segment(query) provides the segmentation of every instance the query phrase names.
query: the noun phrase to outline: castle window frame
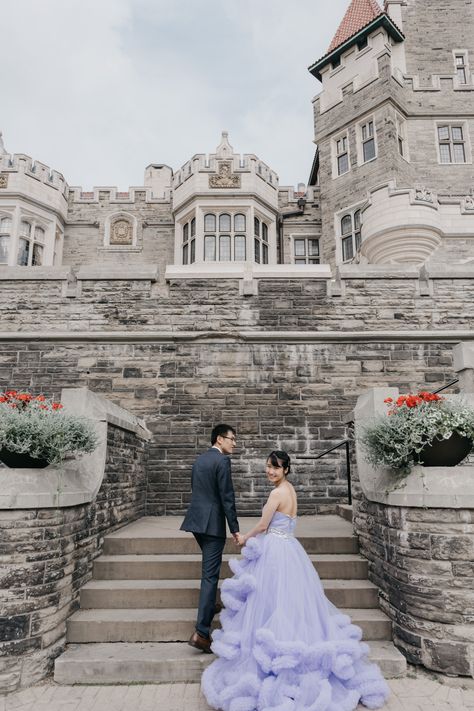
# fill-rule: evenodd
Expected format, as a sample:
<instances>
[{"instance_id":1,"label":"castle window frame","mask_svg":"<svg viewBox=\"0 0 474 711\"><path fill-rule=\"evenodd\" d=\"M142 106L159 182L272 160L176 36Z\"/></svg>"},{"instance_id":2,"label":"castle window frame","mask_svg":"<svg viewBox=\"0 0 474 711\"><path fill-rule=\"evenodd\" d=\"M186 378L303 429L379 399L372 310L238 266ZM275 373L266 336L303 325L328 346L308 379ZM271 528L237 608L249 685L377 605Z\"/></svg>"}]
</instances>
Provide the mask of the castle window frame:
<instances>
[{"instance_id":1,"label":"castle window frame","mask_svg":"<svg viewBox=\"0 0 474 711\"><path fill-rule=\"evenodd\" d=\"M439 121L435 123L438 163L441 165L459 165L472 164L472 158L467 121L459 121L443 122Z\"/></svg>"},{"instance_id":2,"label":"castle window frame","mask_svg":"<svg viewBox=\"0 0 474 711\"><path fill-rule=\"evenodd\" d=\"M470 72L468 56L468 50L453 50L454 70L456 79L459 86L470 84Z\"/></svg>"},{"instance_id":3,"label":"castle window frame","mask_svg":"<svg viewBox=\"0 0 474 711\"><path fill-rule=\"evenodd\" d=\"M398 154L408 162L409 162L409 154L407 132L407 123L406 119L399 114L396 114L395 120L396 126L396 134Z\"/></svg>"},{"instance_id":4,"label":"castle window frame","mask_svg":"<svg viewBox=\"0 0 474 711\"><path fill-rule=\"evenodd\" d=\"M292 236L292 263L302 265L309 264L321 264L320 243L320 238L314 235L296 234Z\"/></svg>"},{"instance_id":5,"label":"castle window frame","mask_svg":"<svg viewBox=\"0 0 474 711\"><path fill-rule=\"evenodd\" d=\"M13 223L12 216L3 214L4 215L0 215L0 264L8 264L12 237L12 231Z\"/></svg>"},{"instance_id":6,"label":"castle window frame","mask_svg":"<svg viewBox=\"0 0 474 711\"><path fill-rule=\"evenodd\" d=\"M204 261L246 261L247 245L246 247L247 235L247 215L241 212L228 211L206 212L204 216Z\"/></svg>"},{"instance_id":7,"label":"castle window frame","mask_svg":"<svg viewBox=\"0 0 474 711\"><path fill-rule=\"evenodd\" d=\"M40 266L43 264L44 250L46 238L46 229L40 224L36 224L35 220L30 218L22 217L20 224L17 254L17 266Z\"/></svg>"},{"instance_id":8,"label":"castle window frame","mask_svg":"<svg viewBox=\"0 0 474 711\"><path fill-rule=\"evenodd\" d=\"M268 228L268 224L259 217L255 216L254 219L254 262L258 264L268 264L269 262Z\"/></svg>"},{"instance_id":9,"label":"castle window frame","mask_svg":"<svg viewBox=\"0 0 474 711\"><path fill-rule=\"evenodd\" d=\"M194 216L182 224L182 265L191 264L195 263L196 251L196 220Z\"/></svg>"},{"instance_id":10,"label":"castle window frame","mask_svg":"<svg viewBox=\"0 0 474 711\"><path fill-rule=\"evenodd\" d=\"M333 171L333 178L340 177L349 173L351 168L350 163L350 151L348 130L332 138Z\"/></svg>"},{"instance_id":11,"label":"castle window frame","mask_svg":"<svg viewBox=\"0 0 474 711\"><path fill-rule=\"evenodd\" d=\"M341 256L342 263L351 263L360 250L362 241L361 231L362 229L362 216L360 207L355 207L339 214L338 220L340 240Z\"/></svg>"},{"instance_id":12,"label":"castle window frame","mask_svg":"<svg viewBox=\"0 0 474 711\"><path fill-rule=\"evenodd\" d=\"M363 165L377 159L378 154L376 129L374 116L370 116L365 118L357 124L357 138L358 160L358 165Z\"/></svg>"}]
</instances>

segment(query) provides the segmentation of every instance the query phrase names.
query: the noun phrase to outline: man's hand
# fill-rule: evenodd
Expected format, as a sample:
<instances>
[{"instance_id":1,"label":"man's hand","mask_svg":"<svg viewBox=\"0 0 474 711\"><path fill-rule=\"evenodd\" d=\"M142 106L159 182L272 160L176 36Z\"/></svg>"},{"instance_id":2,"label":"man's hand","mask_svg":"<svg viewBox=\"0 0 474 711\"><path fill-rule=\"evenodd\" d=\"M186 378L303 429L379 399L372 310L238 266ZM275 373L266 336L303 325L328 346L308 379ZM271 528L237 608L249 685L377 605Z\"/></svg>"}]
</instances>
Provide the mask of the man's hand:
<instances>
[{"instance_id":1,"label":"man's hand","mask_svg":"<svg viewBox=\"0 0 474 711\"><path fill-rule=\"evenodd\" d=\"M240 533L238 532L232 534L233 539L236 545L241 545L239 542Z\"/></svg>"},{"instance_id":2,"label":"man's hand","mask_svg":"<svg viewBox=\"0 0 474 711\"><path fill-rule=\"evenodd\" d=\"M237 539L236 541L239 546L242 547L244 546L246 542L246 538L245 536L240 534L241 533L237 533Z\"/></svg>"}]
</instances>

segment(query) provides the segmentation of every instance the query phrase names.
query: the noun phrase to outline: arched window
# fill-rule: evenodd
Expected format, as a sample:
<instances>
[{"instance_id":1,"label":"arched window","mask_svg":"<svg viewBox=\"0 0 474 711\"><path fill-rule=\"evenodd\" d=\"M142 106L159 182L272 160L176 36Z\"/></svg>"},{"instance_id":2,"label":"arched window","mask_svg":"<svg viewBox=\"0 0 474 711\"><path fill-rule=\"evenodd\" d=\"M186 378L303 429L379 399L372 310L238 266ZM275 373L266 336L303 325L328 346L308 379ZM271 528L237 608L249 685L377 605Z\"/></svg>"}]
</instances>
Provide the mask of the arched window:
<instances>
[{"instance_id":1,"label":"arched window","mask_svg":"<svg viewBox=\"0 0 474 711\"><path fill-rule=\"evenodd\" d=\"M216 230L216 218L215 214L209 213L205 215L204 220L204 231L207 232L215 232Z\"/></svg>"},{"instance_id":2,"label":"arched window","mask_svg":"<svg viewBox=\"0 0 474 711\"><path fill-rule=\"evenodd\" d=\"M5 217L0 219L0 264L7 264L8 262L9 248L11 235L12 225L12 221L10 217Z\"/></svg>"},{"instance_id":3,"label":"arched window","mask_svg":"<svg viewBox=\"0 0 474 711\"><path fill-rule=\"evenodd\" d=\"M219 231L222 232L230 232L231 230L231 216L228 214L223 213L219 217Z\"/></svg>"},{"instance_id":4,"label":"arched window","mask_svg":"<svg viewBox=\"0 0 474 711\"><path fill-rule=\"evenodd\" d=\"M246 231L246 216L243 214L238 213L234 217L234 228L235 232L239 232L241 233Z\"/></svg>"},{"instance_id":5,"label":"arched window","mask_svg":"<svg viewBox=\"0 0 474 711\"><path fill-rule=\"evenodd\" d=\"M353 212L345 215L341 219L342 260L345 262L352 260L357 252L360 250L361 242L361 211L358 209Z\"/></svg>"}]
</instances>

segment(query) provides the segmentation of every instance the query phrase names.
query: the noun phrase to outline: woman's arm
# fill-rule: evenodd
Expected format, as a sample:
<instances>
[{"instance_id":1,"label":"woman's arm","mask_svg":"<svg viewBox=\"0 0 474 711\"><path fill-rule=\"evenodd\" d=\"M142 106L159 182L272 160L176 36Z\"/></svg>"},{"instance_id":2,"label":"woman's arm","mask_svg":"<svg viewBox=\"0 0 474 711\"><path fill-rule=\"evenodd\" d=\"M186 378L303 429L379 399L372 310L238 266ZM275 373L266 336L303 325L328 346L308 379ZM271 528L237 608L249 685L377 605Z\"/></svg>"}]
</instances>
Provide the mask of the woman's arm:
<instances>
[{"instance_id":1,"label":"woman's arm","mask_svg":"<svg viewBox=\"0 0 474 711\"><path fill-rule=\"evenodd\" d=\"M247 533L245 535L239 534L239 545L244 545L248 539L266 531L274 514L277 510L281 501L281 493L275 488L270 494L266 503L262 510L262 516L256 525Z\"/></svg>"}]
</instances>

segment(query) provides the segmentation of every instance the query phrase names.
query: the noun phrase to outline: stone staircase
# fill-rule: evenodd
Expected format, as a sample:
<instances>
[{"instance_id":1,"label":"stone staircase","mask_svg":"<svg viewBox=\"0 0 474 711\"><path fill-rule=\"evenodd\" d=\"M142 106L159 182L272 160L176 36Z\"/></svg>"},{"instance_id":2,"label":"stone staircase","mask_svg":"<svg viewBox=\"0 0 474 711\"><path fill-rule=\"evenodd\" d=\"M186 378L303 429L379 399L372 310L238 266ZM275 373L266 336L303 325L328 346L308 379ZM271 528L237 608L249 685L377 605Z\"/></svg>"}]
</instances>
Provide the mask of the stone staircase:
<instances>
[{"instance_id":1,"label":"stone staircase","mask_svg":"<svg viewBox=\"0 0 474 711\"><path fill-rule=\"evenodd\" d=\"M80 609L68 620L66 652L55 661L55 682L64 684L158 682L198 682L203 669L215 657L203 654L185 644L194 628L200 581L200 553L193 537L178 530L181 519L176 517L145 517L105 537L103 554L95 561L92 579L80 591ZM367 580L367 562L358 554L358 545L350 523L339 516L320 516L299 518L296 533L318 571L328 597L335 605L344 610L363 631L365 640L370 643L372 659L379 663L386 678L405 675L406 659L396 650L391 641L391 622L379 608L377 588ZM226 546L222 574L223 578L230 575L228 560L239 553L230 540ZM249 530L256 520L240 518L241 530Z\"/></svg>"}]
</instances>

